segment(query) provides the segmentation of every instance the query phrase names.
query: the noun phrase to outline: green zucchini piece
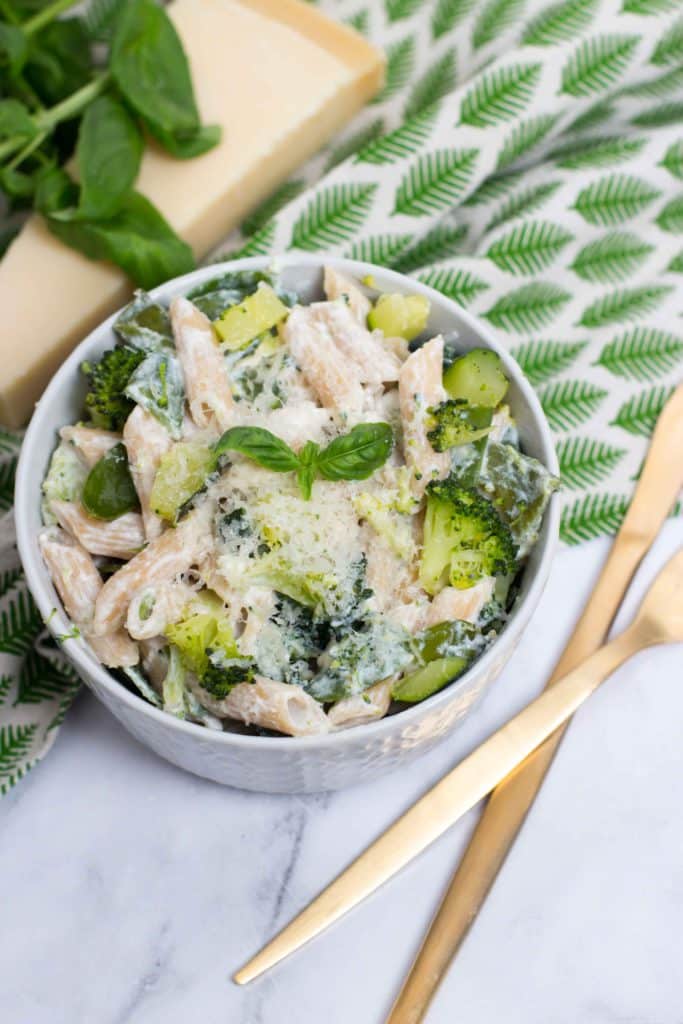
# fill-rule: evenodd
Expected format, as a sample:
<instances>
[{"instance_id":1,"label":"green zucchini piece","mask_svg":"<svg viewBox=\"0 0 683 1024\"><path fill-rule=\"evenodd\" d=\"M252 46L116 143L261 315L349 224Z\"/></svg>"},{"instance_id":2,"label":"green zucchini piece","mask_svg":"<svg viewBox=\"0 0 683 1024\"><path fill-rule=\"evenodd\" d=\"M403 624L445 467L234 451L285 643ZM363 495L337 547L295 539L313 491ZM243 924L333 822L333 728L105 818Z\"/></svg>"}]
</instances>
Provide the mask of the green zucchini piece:
<instances>
[{"instance_id":1,"label":"green zucchini piece","mask_svg":"<svg viewBox=\"0 0 683 1024\"><path fill-rule=\"evenodd\" d=\"M223 347L231 351L236 351L247 345L258 336L274 327L288 315L289 309L277 295L271 286L262 282L255 292L245 298L242 302L227 309L219 319L213 324Z\"/></svg>"},{"instance_id":2,"label":"green zucchini piece","mask_svg":"<svg viewBox=\"0 0 683 1024\"><path fill-rule=\"evenodd\" d=\"M177 442L161 459L154 481L150 497L150 506L155 513L171 523L175 523L179 511L186 502L205 486L207 479L216 468L217 456L212 449L199 441Z\"/></svg>"},{"instance_id":3,"label":"green zucchini piece","mask_svg":"<svg viewBox=\"0 0 683 1024\"><path fill-rule=\"evenodd\" d=\"M451 398L463 400L474 406L492 408L497 407L506 394L509 384L504 372L502 361L496 353L488 349L478 348L470 351L454 361L444 374L443 381L446 390Z\"/></svg>"},{"instance_id":4,"label":"green zucchini piece","mask_svg":"<svg viewBox=\"0 0 683 1024\"><path fill-rule=\"evenodd\" d=\"M463 672L468 664L468 658L459 656L436 659L418 670L407 675L396 683L392 689L392 697L399 702L415 703L423 700L437 692Z\"/></svg>"},{"instance_id":5,"label":"green zucchini piece","mask_svg":"<svg viewBox=\"0 0 683 1024\"><path fill-rule=\"evenodd\" d=\"M426 297L419 295L382 294L368 315L368 324L371 329L380 329L386 337L401 337L409 341L418 336L426 327L430 311L430 302Z\"/></svg>"}]
</instances>

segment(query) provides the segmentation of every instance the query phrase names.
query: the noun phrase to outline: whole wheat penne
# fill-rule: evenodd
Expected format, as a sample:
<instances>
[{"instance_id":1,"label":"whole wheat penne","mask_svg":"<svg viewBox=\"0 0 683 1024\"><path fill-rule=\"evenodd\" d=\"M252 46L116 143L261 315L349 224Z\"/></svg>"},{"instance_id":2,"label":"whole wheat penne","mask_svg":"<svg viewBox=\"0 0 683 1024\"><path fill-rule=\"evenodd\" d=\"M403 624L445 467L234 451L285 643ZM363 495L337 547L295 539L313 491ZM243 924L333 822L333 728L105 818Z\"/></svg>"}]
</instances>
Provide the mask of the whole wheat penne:
<instances>
[{"instance_id":1,"label":"whole wheat penne","mask_svg":"<svg viewBox=\"0 0 683 1024\"><path fill-rule=\"evenodd\" d=\"M357 319L348 305L342 301L311 304L307 310L319 337L323 336L331 341L345 360L355 368L361 383L375 385L398 380L401 362L397 355L362 324Z\"/></svg>"},{"instance_id":2,"label":"whole wheat penne","mask_svg":"<svg viewBox=\"0 0 683 1024\"><path fill-rule=\"evenodd\" d=\"M445 621L465 620L472 623L476 622L482 609L487 602L491 600L495 581L493 577L487 577L468 589L458 589L451 587L446 587L435 596L429 607L426 623L429 627Z\"/></svg>"},{"instance_id":3,"label":"whole wheat penne","mask_svg":"<svg viewBox=\"0 0 683 1024\"><path fill-rule=\"evenodd\" d=\"M221 432L232 424L234 417L234 404L223 357L210 322L204 314L186 298L178 297L171 304L171 318L176 346L183 372L190 413L197 426Z\"/></svg>"},{"instance_id":4,"label":"whole wheat penne","mask_svg":"<svg viewBox=\"0 0 683 1024\"><path fill-rule=\"evenodd\" d=\"M359 694L352 695L337 702L328 712L328 719L334 731L353 727L383 718L388 712L391 702L391 688L398 676L393 676L375 684Z\"/></svg>"},{"instance_id":5,"label":"whole wheat penne","mask_svg":"<svg viewBox=\"0 0 683 1024\"><path fill-rule=\"evenodd\" d=\"M112 448L122 440L121 435L107 430L79 425L64 426L59 432L61 438L75 447L85 463L90 468Z\"/></svg>"},{"instance_id":6,"label":"whole wheat penne","mask_svg":"<svg viewBox=\"0 0 683 1024\"><path fill-rule=\"evenodd\" d=\"M324 291L328 299L332 301L339 299L344 300L358 322L365 326L368 314L371 308L371 303L353 280L342 273L326 265L324 269L323 282Z\"/></svg>"},{"instance_id":7,"label":"whole wheat penne","mask_svg":"<svg viewBox=\"0 0 683 1024\"><path fill-rule=\"evenodd\" d=\"M163 633L166 627L182 618L184 609L197 593L194 589L181 581L173 581L145 587L134 595L128 608L126 620L126 628L129 634L136 639L149 639Z\"/></svg>"},{"instance_id":8,"label":"whole wheat penne","mask_svg":"<svg viewBox=\"0 0 683 1024\"><path fill-rule=\"evenodd\" d=\"M74 538L59 527L52 527L42 531L39 537L39 546L53 582L68 615L89 642L100 660L109 667L135 665L139 659L137 645L121 630L104 637L95 637L92 632L92 623L96 599L103 586L101 577L91 556Z\"/></svg>"},{"instance_id":9,"label":"whole wheat penne","mask_svg":"<svg viewBox=\"0 0 683 1024\"><path fill-rule=\"evenodd\" d=\"M446 396L442 381L443 365L443 337L437 336L410 355L402 367L399 378L399 394L401 418L403 433L403 450L406 463L412 470L412 489L416 496L421 496L430 480L442 477L449 471L449 453L438 453L431 447L427 435L428 408L443 402Z\"/></svg>"},{"instance_id":10,"label":"whole wheat penne","mask_svg":"<svg viewBox=\"0 0 683 1024\"><path fill-rule=\"evenodd\" d=\"M257 675L252 683L239 683L223 700L216 700L200 687L194 690L202 704L210 711L220 717L237 719L248 725L255 725L293 736L321 734L329 731L331 725L321 706L308 694L298 686L282 683Z\"/></svg>"},{"instance_id":11,"label":"whole wheat penne","mask_svg":"<svg viewBox=\"0 0 683 1024\"><path fill-rule=\"evenodd\" d=\"M207 554L212 542L210 529L211 502L205 502L204 506L194 510L174 529L169 529L135 556L106 582L96 602L94 621L94 632L99 635L112 632L123 624L131 598L134 594L145 586L172 580L176 576L192 567Z\"/></svg>"},{"instance_id":12,"label":"whole wheat penne","mask_svg":"<svg viewBox=\"0 0 683 1024\"><path fill-rule=\"evenodd\" d=\"M171 447L172 441L167 431L156 417L137 404L124 425L123 437L127 450L129 465L140 503L145 534L147 541L155 540L164 529L163 520L150 509L150 497L156 474L162 457Z\"/></svg>"},{"instance_id":13,"label":"whole wheat penne","mask_svg":"<svg viewBox=\"0 0 683 1024\"><path fill-rule=\"evenodd\" d=\"M345 359L326 329L322 329L315 315L310 313L310 307L295 307L290 314L282 330L283 337L308 383L317 396L322 406L339 414L359 412L363 404L364 396L358 368Z\"/></svg>"},{"instance_id":14,"label":"whole wheat penne","mask_svg":"<svg viewBox=\"0 0 683 1024\"><path fill-rule=\"evenodd\" d=\"M141 515L131 512L110 521L100 520L88 514L81 505L73 502L52 500L51 509L62 527L72 534L89 553L96 555L126 559L133 557L145 544L145 538Z\"/></svg>"}]
</instances>

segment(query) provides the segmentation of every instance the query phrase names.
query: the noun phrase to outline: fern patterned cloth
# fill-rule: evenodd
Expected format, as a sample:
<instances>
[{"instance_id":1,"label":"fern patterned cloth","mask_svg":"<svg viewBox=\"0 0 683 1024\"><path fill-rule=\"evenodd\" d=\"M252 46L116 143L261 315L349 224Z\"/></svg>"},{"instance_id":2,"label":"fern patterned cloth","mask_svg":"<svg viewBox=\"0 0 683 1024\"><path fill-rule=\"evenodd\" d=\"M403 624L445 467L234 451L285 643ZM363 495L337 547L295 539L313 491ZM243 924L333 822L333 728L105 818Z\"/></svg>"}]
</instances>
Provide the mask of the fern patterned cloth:
<instances>
[{"instance_id":1,"label":"fern patterned cloth","mask_svg":"<svg viewBox=\"0 0 683 1024\"><path fill-rule=\"evenodd\" d=\"M656 417L679 376L683 352L683 18L678 0L397 0L320 0L319 7L363 32L387 51L387 87L344 134L276 192L221 249L233 256L303 251L347 255L409 272L487 320L515 356L536 388L556 438L563 479L562 539L570 545L615 531L623 519ZM8 519L0 528L0 792L5 792L47 751L78 684L48 641L33 642L41 624L18 571ZM0 433L0 509L9 509L18 438Z\"/></svg>"}]
</instances>

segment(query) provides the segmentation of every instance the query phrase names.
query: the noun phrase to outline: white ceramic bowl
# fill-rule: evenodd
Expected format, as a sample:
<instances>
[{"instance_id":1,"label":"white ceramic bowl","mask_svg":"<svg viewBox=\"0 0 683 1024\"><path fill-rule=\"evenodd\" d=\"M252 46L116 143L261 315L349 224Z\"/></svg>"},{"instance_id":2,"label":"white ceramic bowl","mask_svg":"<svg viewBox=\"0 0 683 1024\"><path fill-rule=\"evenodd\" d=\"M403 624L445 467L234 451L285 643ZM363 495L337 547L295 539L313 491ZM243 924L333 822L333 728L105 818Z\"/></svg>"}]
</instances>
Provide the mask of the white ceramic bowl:
<instances>
[{"instance_id":1,"label":"white ceramic bowl","mask_svg":"<svg viewBox=\"0 0 683 1024\"><path fill-rule=\"evenodd\" d=\"M314 792L344 787L405 765L447 735L470 710L509 659L541 595L548 574L558 531L559 509L555 495L547 511L541 534L525 569L519 597L507 627L490 649L458 680L425 701L377 722L327 736L299 738L261 737L228 732L217 732L177 719L151 706L111 676L81 639L67 639L62 647L87 685L137 739L163 757L189 771L227 785L250 790L273 792ZM23 444L17 473L15 510L19 550L29 586L44 619L55 636L67 634L70 626L35 543L40 527L40 489L59 428L81 417L86 386L78 369L83 359L95 359L114 342L113 316L92 332L59 369L37 406ZM359 278L371 273L380 291L423 293L431 302L430 333L457 331L463 351L481 345L495 350L502 359L511 382L508 400L517 422L523 448L555 472L559 471L549 429L531 385L485 324L439 293L402 275L369 264L332 258L323 262ZM279 260L283 285L294 289L307 301L322 297L322 257L296 257ZM165 302L226 270L267 269L272 261L259 257L206 267L158 287L151 295Z\"/></svg>"}]
</instances>

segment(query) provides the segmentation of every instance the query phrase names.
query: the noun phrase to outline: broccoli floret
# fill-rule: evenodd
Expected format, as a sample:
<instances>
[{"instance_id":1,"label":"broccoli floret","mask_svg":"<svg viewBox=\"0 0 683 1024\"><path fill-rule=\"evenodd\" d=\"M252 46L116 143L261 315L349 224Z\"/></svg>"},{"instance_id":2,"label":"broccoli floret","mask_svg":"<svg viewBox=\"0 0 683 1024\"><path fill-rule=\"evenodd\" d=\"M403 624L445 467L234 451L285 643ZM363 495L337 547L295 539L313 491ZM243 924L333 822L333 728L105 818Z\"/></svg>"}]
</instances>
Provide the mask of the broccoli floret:
<instances>
[{"instance_id":1,"label":"broccoli floret","mask_svg":"<svg viewBox=\"0 0 683 1024\"><path fill-rule=\"evenodd\" d=\"M227 657L224 651L220 649L208 649L208 664L200 679L201 686L214 698L220 700L226 697L234 687L240 683L253 681L255 665L251 659L239 657Z\"/></svg>"},{"instance_id":2,"label":"broccoli floret","mask_svg":"<svg viewBox=\"0 0 683 1024\"><path fill-rule=\"evenodd\" d=\"M450 399L429 409L432 427L428 432L428 438L435 451L442 452L454 447L470 443L486 435L491 429L492 409L472 405L462 399Z\"/></svg>"},{"instance_id":3,"label":"broccoli floret","mask_svg":"<svg viewBox=\"0 0 683 1024\"><path fill-rule=\"evenodd\" d=\"M125 395L124 391L134 371L145 358L145 352L123 345L105 352L101 359L95 363L85 362L81 364L82 371L88 379L89 389L85 399L85 406L94 424L100 428L120 431L133 408L135 403Z\"/></svg>"},{"instance_id":4,"label":"broccoli floret","mask_svg":"<svg viewBox=\"0 0 683 1024\"><path fill-rule=\"evenodd\" d=\"M459 485L453 476L445 480L429 483L427 490L427 505L424 528L424 542L420 573L421 584L428 593L435 594L447 583L459 589L466 589L484 577L507 574L514 570L517 550L509 529L498 516L492 504L480 495Z\"/></svg>"}]
</instances>

